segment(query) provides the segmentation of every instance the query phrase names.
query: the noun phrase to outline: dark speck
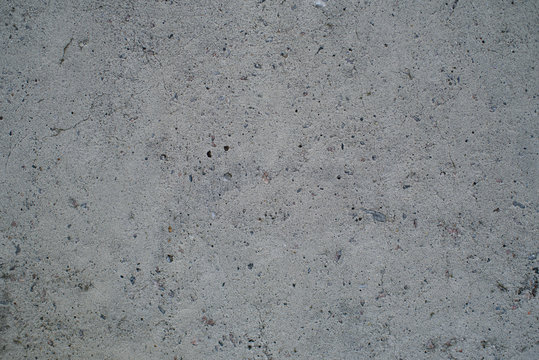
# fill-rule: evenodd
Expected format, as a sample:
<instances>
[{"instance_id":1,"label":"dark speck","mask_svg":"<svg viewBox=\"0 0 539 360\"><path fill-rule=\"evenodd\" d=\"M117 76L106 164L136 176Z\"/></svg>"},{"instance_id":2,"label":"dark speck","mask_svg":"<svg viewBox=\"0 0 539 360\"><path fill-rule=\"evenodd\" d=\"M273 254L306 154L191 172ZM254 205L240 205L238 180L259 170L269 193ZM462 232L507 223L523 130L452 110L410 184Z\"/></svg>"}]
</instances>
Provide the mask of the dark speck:
<instances>
[{"instance_id":1,"label":"dark speck","mask_svg":"<svg viewBox=\"0 0 539 360\"><path fill-rule=\"evenodd\" d=\"M524 209L525 207L526 206L521 203L516 201L513 201L513 206L518 207Z\"/></svg>"},{"instance_id":2,"label":"dark speck","mask_svg":"<svg viewBox=\"0 0 539 360\"><path fill-rule=\"evenodd\" d=\"M158 306L159 311L163 314L165 314L165 310L159 305Z\"/></svg>"},{"instance_id":3,"label":"dark speck","mask_svg":"<svg viewBox=\"0 0 539 360\"><path fill-rule=\"evenodd\" d=\"M134 284L136 279L136 277L135 276L131 276L130 279L131 284Z\"/></svg>"},{"instance_id":4,"label":"dark speck","mask_svg":"<svg viewBox=\"0 0 539 360\"><path fill-rule=\"evenodd\" d=\"M253 263L249 263L247 267L249 267L247 268L251 270L253 268L254 264Z\"/></svg>"}]
</instances>

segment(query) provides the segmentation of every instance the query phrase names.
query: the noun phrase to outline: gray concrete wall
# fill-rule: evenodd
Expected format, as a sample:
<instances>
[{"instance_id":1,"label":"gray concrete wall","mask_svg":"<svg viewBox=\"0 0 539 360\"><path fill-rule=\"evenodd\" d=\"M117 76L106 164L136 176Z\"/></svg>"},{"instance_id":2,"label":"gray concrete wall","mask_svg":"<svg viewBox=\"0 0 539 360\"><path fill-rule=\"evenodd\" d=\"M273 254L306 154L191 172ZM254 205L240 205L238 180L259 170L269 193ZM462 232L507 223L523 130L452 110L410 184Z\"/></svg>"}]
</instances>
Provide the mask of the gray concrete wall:
<instances>
[{"instance_id":1,"label":"gray concrete wall","mask_svg":"<svg viewBox=\"0 0 539 360\"><path fill-rule=\"evenodd\" d=\"M0 2L0 190L0 358L9 359L535 359L538 351L538 130L537 113L538 3L534 1L374 1L316 0L142 1L4 1Z\"/></svg>"}]
</instances>

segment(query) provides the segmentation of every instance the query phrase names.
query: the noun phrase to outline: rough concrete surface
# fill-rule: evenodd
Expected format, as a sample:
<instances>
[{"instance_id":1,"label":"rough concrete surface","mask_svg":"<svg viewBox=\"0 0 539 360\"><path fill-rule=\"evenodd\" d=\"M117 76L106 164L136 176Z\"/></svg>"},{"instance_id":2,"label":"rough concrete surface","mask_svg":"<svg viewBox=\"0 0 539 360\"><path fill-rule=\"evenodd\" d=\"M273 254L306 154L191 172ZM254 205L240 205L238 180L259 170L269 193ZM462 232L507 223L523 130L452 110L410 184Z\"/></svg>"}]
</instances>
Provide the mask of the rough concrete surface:
<instances>
[{"instance_id":1,"label":"rough concrete surface","mask_svg":"<svg viewBox=\"0 0 539 360\"><path fill-rule=\"evenodd\" d=\"M531 0L427 0L421 1L277 0L0 1L0 155L0 359L538 359L539 344L538 267L538 69L539 2Z\"/></svg>"}]
</instances>

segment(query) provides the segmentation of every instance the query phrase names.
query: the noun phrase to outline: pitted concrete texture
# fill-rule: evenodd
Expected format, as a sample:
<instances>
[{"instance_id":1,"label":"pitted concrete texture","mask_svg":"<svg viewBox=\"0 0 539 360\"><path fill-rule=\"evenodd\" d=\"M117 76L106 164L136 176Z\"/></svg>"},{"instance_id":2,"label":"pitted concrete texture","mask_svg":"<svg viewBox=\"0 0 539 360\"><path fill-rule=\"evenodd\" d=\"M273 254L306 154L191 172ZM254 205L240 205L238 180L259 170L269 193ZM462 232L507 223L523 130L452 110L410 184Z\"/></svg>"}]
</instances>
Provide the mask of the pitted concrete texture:
<instances>
[{"instance_id":1,"label":"pitted concrete texture","mask_svg":"<svg viewBox=\"0 0 539 360\"><path fill-rule=\"evenodd\" d=\"M423 1L276 0L118 1L3 0L0 4L0 155L0 359L536 359L539 348L538 266L538 46L539 3L525 0Z\"/></svg>"}]
</instances>

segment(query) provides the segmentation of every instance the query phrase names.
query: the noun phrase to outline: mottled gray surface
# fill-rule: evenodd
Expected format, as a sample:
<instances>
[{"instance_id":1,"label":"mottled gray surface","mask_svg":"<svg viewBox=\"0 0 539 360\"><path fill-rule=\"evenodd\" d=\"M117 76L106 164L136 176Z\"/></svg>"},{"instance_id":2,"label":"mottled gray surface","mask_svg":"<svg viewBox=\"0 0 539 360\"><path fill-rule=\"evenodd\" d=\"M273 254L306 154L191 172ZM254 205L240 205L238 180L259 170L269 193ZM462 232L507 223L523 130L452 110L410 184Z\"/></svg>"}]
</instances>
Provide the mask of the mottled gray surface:
<instances>
[{"instance_id":1,"label":"mottled gray surface","mask_svg":"<svg viewBox=\"0 0 539 360\"><path fill-rule=\"evenodd\" d=\"M538 2L530 0L336 1L295 0L163 1L4 1L0 2L0 157L0 358L9 359L535 359L539 348L538 265L538 70Z\"/></svg>"}]
</instances>

